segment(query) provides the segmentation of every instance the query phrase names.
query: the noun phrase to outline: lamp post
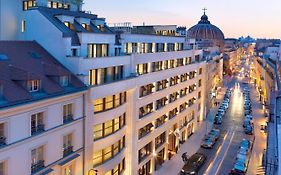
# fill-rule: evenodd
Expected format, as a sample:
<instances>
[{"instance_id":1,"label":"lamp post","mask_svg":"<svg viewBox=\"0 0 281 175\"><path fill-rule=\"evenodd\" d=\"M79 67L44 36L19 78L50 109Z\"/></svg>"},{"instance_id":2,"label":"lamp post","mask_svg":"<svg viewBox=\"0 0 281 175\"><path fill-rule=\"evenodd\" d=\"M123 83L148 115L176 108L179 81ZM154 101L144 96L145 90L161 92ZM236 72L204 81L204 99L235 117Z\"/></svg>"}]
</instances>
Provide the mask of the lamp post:
<instances>
[{"instance_id":1,"label":"lamp post","mask_svg":"<svg viewBox=\"0 0 281 175\"><path fill-rule=\"evenodd\" d=\"M97 172L98 174L98 170L94 169L90 169L88 172L88 175L98 175Z\"/></svg>"}]
</instances>

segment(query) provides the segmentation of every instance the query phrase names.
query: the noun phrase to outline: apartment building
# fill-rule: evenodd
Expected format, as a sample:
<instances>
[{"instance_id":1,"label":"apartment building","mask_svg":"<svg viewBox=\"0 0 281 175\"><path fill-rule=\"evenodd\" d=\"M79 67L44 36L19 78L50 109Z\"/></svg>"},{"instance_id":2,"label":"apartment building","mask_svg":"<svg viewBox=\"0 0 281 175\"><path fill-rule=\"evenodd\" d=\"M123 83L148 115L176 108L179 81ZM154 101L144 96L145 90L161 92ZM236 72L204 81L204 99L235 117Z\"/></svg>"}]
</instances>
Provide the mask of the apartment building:
<instances>
[{"instance_id":1,"label":"apartment building","mask_svg":"<svg viewBox=\"0 0 281 175\"><path fill-rule=\"evenodd\" d=\"M104 18L100 18L96 15L73 10L71 4L66 8L62 4L58 9L58 4L54 6L42 1L41 5L33 0L36 5L29 8L23 7L22 15L19 20L25 25L19 25L21 39L28 40L35 40L44 48L88 86L88 92L84 100L86 107L84 115L84 149L83 174L114 175L119 174L144 175L153 174L167 161L176 154L181 145L197 130L198 122L201 122L206 114L207 93L206 88L207 78L207 59L202 50L193 48L187 45L186 38L178 36L156 35L126 33L116 34L107 26ZM208 56L209 65L215 62L215 57Z\"/></svg>"},{"instance_id":2,"label":"apartment building","mask_svg":"<svg viewBox=\"0 0 281 175\"><path fill-rule=\"evenodd\" d=\"M31 174L53 174L70 175L74 174L83 175L84 143L84 137L83 128L85 124L84 117L84 106L86 95L86 86L39 45L35 42L29 41L0 41L0 144L0 175Z\"/></svg>"}]
</instances>

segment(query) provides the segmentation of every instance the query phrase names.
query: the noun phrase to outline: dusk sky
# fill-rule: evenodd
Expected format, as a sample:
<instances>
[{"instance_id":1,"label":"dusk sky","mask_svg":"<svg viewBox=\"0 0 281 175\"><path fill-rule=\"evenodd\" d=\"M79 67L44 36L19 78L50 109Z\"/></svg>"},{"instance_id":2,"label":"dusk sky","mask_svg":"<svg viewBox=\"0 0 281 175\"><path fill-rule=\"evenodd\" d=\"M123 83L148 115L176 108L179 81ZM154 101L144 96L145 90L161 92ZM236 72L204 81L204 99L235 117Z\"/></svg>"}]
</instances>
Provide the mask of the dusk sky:
<instances>
[{"instance_id":1,"label":"dusk sky","mask_svg":"<svg viewBox=\"0 0 281 175\"><path fill-rule=\"evenodd\" d=\"M100 17L105 17L108 24L113 23L132 22L133 25L142 25L144 21L146 25L153 24L173 24L190 27L198 22L203 13L202 8L207 7L207 14L211 23L219 27L224 33L226 37L237 37L250 35L254 37L265 38L281 38L281 0L118 0L85 0L84 10L89 10Z\"/></svg>"}]
</instances>

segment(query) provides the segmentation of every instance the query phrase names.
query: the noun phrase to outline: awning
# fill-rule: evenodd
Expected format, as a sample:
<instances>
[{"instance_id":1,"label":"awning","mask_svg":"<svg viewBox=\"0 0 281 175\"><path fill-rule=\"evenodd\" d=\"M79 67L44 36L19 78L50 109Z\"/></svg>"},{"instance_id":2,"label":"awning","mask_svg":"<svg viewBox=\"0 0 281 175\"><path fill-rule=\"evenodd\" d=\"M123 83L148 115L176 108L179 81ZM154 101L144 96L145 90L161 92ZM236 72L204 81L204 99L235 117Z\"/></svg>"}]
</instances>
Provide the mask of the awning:
<instances>
[{"instance_id":1,"label":"awning","mask_svg":"<svg viewBox=\"0 0 281 175\"><path fill-rule=\"evenodd\" d=\"M61 166L62 166L75 159L80 156L79 154L75 154L69 157L63 161L58 164Z\"/></svg>"}]
</instances>

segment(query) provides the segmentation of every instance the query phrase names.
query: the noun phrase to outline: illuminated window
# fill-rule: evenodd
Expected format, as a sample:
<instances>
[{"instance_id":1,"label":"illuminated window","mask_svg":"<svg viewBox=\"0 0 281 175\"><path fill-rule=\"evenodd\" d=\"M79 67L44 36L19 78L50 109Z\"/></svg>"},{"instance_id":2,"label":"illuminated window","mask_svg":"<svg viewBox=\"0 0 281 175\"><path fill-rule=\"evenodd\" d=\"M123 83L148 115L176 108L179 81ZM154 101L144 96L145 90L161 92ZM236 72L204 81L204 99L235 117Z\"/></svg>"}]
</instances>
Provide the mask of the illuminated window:
<instances>
[{"instance_id":1,"label":"illuminated window","mask_svg":"<svg viewBox=\"0 0 281 175\"><path fill-rule=\"evenodd\" d=\"M25 32L26 28L26 24L25 20L22 20L21 31L21 32Z\"/></svg>"},{"instance_id":2,"label":"illuminated window","mask_svg":"<svg viewBox=\"0 0 281 175\"><path fill-rule=\"evenodd\" d=\"M40 81L38 80L32 80L28 81L27 85L28 83L28 88L29 92L35 92L39 91L40 85Z\"/></svg>"},{"instance_id":3,"label":"illuminated window","mask_svg":"<svg viewBox=\"0 0 281 175\"><path fill-rule=\"evenodd\" d=\"M66 22L68 21L64 22L65 25L69 28L70 28L70 22Z\"/></svg>"}]
</instances>

